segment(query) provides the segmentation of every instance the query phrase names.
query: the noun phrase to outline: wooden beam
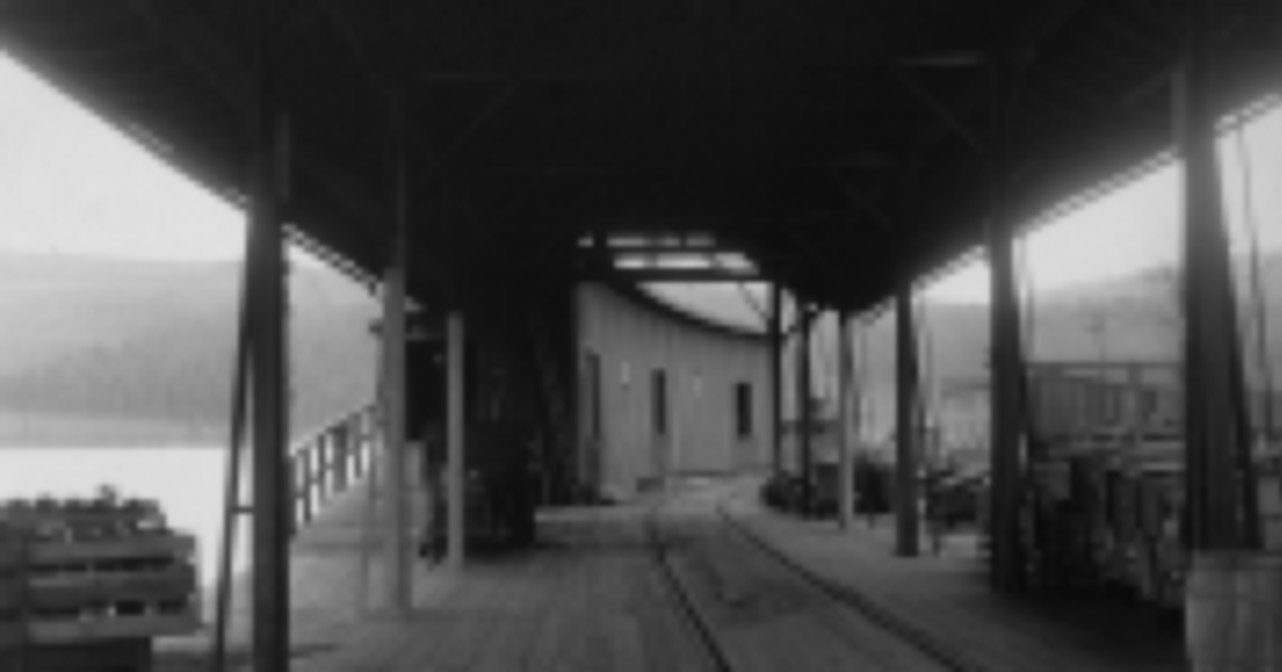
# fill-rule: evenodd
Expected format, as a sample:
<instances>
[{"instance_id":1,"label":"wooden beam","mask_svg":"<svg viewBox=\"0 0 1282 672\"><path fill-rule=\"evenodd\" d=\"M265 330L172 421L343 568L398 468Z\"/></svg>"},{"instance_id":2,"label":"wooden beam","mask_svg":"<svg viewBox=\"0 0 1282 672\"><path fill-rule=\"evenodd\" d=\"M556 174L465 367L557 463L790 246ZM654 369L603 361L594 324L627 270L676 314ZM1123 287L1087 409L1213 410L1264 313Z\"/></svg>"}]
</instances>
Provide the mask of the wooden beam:
<instances>
[{"instance_id":1,"label":"wooden beam","mask_svg":"<svg viewBox=\"0 0 1282 672\"><path fill-rule=\"evenodd\" d=\"M767 326L770 318L767 308L761 304L760 300L756 296L752 294L745 281L740 280L734 283L740 295L762 322L763 327Z\"/></svg>"},{"instance_id":2,"label":"wooden beam","mask_svg":"<svg viewBox=\"0 0 1282 672\"><path fill-rule=\"evenodd\" d=\"M830 178L841 190L845 196L848 204L863 212L877 224L879 228L889 232L894 230L894 221L883 207L879 205L851 180L846 179L834 171L829 171L828 174Z\"/></svg>"},{"instance_id":3,"label":"wooden beam","mask_svg":"<svg viewBox=\"0 0 1282 672\"><path fill-rule=\"evenodd\" d=\"M960 112L927 90L913 79L909 73L898 70L896 79L906 91L956 135L962 139L977 152L983 153L989 150L987 145L972 128L963 121Z\"/></svg>"},{"instance_id":4,"label":"wooden beam","mask_svg":"<svg viewBox=\"0 0 1282 672\"><path fill-rule=\"evenodd\" d=\"M816 305L807 306L802 303L798 302L796 306L797 310L797 314L794 320L783 332L783 338L786 339L802 331L805 327L807 320L812 319L821 309Z\"/></svg>"},{"instance_id":5,"label":"wooden beam","mask_svg":"<svg viewBox=\"0 0 1282 672\"><path fill-rule=\"evenodd\" d=\"M242 493L243 451L246 441L246 418L248 414L252 381L253 317L256 311L251 304L256 283L255 274L257 270L254 263L244 263L241 270L242 279L240 292L234 375L230 410L229 441L225 481L223 511L215 591L215 612L213 628L211 664L215 672L226 670L227 648L227 631L231 615L232 585L234 578L234 565L238 534L237 524L245 506ZM245 241L244 259L249 260L255 259L257 242L253 235L247 235Z\"/></svg>"},{"instance_id":6,"label":"wooden beam","mask_svg":"<svg viewBox=\"0 0 1282 672\"><path fill-rule=\"evenodd\" d=\"M410 73L414 82L421 85L439 87L483 84L568 85L609 85L623 83L689 81L705 81L781 79L795 78L804 68L820 73L845 73L849 77L856 77L876 82L886 68L882 62L853 63L848 61L814 61L809 63L774 67L737 67L693 68L679 65L661 68L644 65L606 65L602 66L530 69L450 70L422 67Z\"/></svg>"},{"instance_id":7,"label":"wooden beam","mask_svg":"<svg viewBox=\"0 0 1282 672\"><path fill-rule=\"evenodd\" d=\"M183 3L166 2L154 0L128 0L134 11L149 24L159 39L165 42L184 65L196 73L232 113L248 121L251 117L255 99L252 70L228 45L182 7ZM385 211L363 190L330 161L303 143L296 143L295 153L300 170L332 194L353 216L365 221L381 221Z\"/></svg>"},{"instance_id":8,"label":"wooden beam","mask_svg":"<svg viewBox=\"0 0 1282 672\"><path fill-rule=\"evenodd\" d=\"M1027 12L1031 19L1019 27L1007 38L1007 52L1005 56L1011 63L1021 68L1029 67L1035 60L1041 51L1089 4L1088 0L1055 0L1039 4L1036 12Z\"/></svg>"},{"instance_id":9,"label":"wooden beam","mask_svg":"<svg viewBox=\"0 0 1282 672\"><path fill-rule=\"evenodd\" d=\"M504 87L486 103L465 129L461 132L441 154L436 164L442 171L451 162L454 157L462 151L475 135L481 131L485 124L502 110L516 93L518 86L513 81Z\"/></svg>"},{"instance_id":10,"label":"wooden beam","mask_svg":"<svg viewBox=\"0 0 1282 672\"><path fill-rule=\"evenodd\" d=\"M717 283L758 282L764 279L763 275L756 271L739 272L712 268L672 268L668 269L654 268L615 268L607 269L583 269L578 273L579 280L606 279L623 279L634 282L663 282L694 283L713 282Z\"/></svg>"},{"instance_id":11,"label":"wooden beam","mask_svg":"<svg viewBox=\"0 0 1282 672\"><path fill-rule=\"evenodd\" d=\"M919 528L917 471L919 460L918 442L919 436L917 405L919 403L916 334L911 286L907 286L897 293L895 299L896 333L896 479L895 496L896 528L896 554L905 557L916 557L919 553Z\"/></svg>"},{"instance_id":12,"label":"wooden beam","mask_svg":"<svg viewBox=\"0 0 1282 672\"><path fill-rule=\"evenodd\" d=\"M691 245L687 244L675 245L667 245L658 243L634 244L609 242L600 250L582 247L578 248L581 253L594 253L611 258L618 256L633 256L644 255L660 257L672 255L691 257L712 254L746 254L744 250L721 244Z\"/></svg>"}]
</instances>

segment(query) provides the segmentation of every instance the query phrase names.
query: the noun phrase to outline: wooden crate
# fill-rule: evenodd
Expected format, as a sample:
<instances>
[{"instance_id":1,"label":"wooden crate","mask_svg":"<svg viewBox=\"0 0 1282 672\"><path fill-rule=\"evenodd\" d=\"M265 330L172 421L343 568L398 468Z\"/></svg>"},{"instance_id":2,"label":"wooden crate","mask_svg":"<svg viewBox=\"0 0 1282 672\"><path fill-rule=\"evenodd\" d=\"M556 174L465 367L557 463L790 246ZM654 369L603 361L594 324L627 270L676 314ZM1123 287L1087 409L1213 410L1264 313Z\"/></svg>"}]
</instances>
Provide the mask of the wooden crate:
<instances>
[{"instance_id":1,"label":"wooden crate","mask_svg":"<svg viewBox=\"0 0 1282 672\"><path fill-rule=\"evenodd\" d=\"M49 513L24 512L18 516L0 516L0 638L0 670L99 671L114 669L133 671L150 669L150 643L152 637L190 633L200 627L199 585L195 562L196 543L192 536L156 531L111 537L112 530L127 531L130 514L114 515L98 512L65 516Z\"/></svg>"}]
</instances>

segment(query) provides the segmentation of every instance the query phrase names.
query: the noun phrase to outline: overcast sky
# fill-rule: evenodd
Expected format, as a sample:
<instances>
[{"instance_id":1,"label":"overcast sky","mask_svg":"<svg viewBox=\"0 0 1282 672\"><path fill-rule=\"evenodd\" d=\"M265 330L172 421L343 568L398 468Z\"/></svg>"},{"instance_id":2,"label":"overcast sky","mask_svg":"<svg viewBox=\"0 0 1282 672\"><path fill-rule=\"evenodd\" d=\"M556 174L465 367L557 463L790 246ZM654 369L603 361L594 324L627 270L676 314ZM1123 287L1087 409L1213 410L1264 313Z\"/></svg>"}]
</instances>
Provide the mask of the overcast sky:
<instances>
[{"instance_id":1,"label":"overcast sky","mask_svg":"<svg viewBox=\"0 0 1282 672\"><path fill-rule=\"evenodd\" d=\"M1179 172L1176 165L1167 165L1125 187L1060 217L1047 220L1026 237L1024 256L1031 271L1033 291L1055 289L1132 273L1142 269L1175 263L1178 246L1178 220L1183 209L1179 199ZM1264 251L1282 248L1282 116L1276 109L1251 121L1241 129L1250 171L1244 171L1237 131L1222 136L1219 143L1224 176L1223 191L1235 251L1247 251L1244 186L1250 184L1252 215ZM981 264L971 264L966 268L943 279L929 290L933 296L963 300L981 300L986 296L987 272Z\"/></svg>"},{"instance_id":2,"label":"overcast sky","mask_svg":"<svg viewBox=\"0 0 1282 672\"><path fill-rule=\"evenodd\" d=\"M231 259L240 256L244 228L241 213L175 172L8 58L0 56L0 243L0 249L39 252L58 252L152 259ZM1122 274L1174 260L1176 246L1176 221L1179 211L1175 170L1169 167L1152 174L1128 188L1040 228L1031 238L1027 255L1035 290L1051 289ZM1273 112L1248 126L1256 214L1267 250L1282 246L1282 115ZM943 279L930 289L933 296L958 300L982 300L986 293L984 271L972 268ZM1221 142L1226 158L1225 194L1237 233L1234 240L1241 246L1242 179L1233 138Z\"/></svg>"}]
</instances>

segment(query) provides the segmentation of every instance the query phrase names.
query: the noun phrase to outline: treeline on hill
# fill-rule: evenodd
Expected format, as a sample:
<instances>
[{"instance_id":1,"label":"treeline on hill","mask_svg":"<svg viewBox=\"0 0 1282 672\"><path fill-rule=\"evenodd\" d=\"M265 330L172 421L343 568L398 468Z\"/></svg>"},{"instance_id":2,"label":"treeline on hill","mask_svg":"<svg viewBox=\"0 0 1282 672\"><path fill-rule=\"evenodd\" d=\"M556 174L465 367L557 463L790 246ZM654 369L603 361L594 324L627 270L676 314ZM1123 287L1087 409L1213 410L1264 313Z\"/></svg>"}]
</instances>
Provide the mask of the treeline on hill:
<instances>
[{"instance_id":1,"label":"treeline on hill","mask_svg":"<svg viewBox=\"0 0 1282 672\"><path fill-rule=\"evenodd\" d=\"M224 431L229 422L236 326L237 267L232 264L187 266L177 264L138 277L148 283L162 283L170 290L162 295L120 290L120 279L131 263L79 265L75 259L58 259L50 274L68 275L67 265L75 266L78 283L47 283L43 292L24 290L22 296L51 312L51 302L62 302L60 328L89 329L90 338L25 368L18 366L0 378L0 404L9 418L111 419L171 425L185 433ZM291 425L296 436L372 399L377 347L367 328L376 313L375 303L349 282L325 269L301 268L292 273L289 329L292 378ZM74 314L95 315L92 306L102 298L83 285L97 281L112 289L113 308L139 317L105 322L90 319L77 323ZM34 435L22 437L40 441L38 425ZM7 289L0 275L0 294ZM140 325L132 330L119 324Z\"/></svg>"},{"instance_id":2,"label":"treeline on hill","mask_svg":"<svg viewBox=\"0 0 1282 672\"><path fill-rule=\"evenodd\" d=\"M188 321L114 346L94 347L0 381L0 403L12 412L27 412L134 418L174 422L188 427L215 428L228 422L232 384L233 355L231 322ZM353 327L351 322L335 319L297 325L291 344L294 377L292 423L296 431L305 431L371 399L372 359L368 345L342 332Z\"/></svg>"},{"instance_id":3,"label":"treeline on hill","mask_svg":"<svg viewBox=\"0 0 1282 672\"><path fill-rule=\"evenodd\" d=\"M1180 351L1180 319L1177 277L1173 268L1155 268L1129 275L1052 291L1035 290L1031 306L1025 303L1026 356L1033 361L1175 361ZM925 355L920 365L938 405L946 402L950 391L963 391L986 385L988 375L989 311L987 305L931 301L922 309L919 335ZM894 424L896 354L893 312L883 312L866 335L859 364L868 410L864 420L876 437L889 436ZM1263 257L1262 272L1271 369L1275 383L1282 380L1282 256L1274 252ZM1248 259L1239 256L1234 261L1248 381L1257 389L1263 388L1263 366L1255 340L1256 304L1249 290ZM693 295L693 305L734 324L759 325L760 321L733 287L714 292L707 289ZM819 391L831 395L836 388L835 329L829 319L818 331L814 383ZM790 351L784 363L790 381L796 357ZM786 408L792 409L793 388L785 387Z\"/></svg>"}]
</instances>

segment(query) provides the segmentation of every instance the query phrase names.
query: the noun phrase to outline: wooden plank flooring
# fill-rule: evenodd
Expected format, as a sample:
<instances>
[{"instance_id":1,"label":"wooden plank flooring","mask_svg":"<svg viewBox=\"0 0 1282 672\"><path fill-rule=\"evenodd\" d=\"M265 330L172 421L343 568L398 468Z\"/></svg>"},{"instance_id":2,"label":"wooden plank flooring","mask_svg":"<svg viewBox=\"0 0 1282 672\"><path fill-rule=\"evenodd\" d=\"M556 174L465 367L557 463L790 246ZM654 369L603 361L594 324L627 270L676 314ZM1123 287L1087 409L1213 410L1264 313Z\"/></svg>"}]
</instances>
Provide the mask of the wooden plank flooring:
<instances>
[{"instance_id":1,"label":"wooden plank flooring","mask_svg":"<svg viewBox=\"0 0 1282 672\"><path fill-rule=\"evenodd\" d=\"M336 503L296 541L292 555L292 669L319 672L594 670L698 672L714 668L658 571L646 543L643 505L557 511L541 517L539 547L521 554L476 561L458 576L417 561L414 568L413 612L402 621L379 614L382 564L374 553L368 590L374 609L358 605L364 492L357 489ZM732 500L735 515L790 556L960 650L987 670L1081 670L1153 672L1184 669L1178 633L1163 633L1126 610L1111 610L1080 600L1066 605L1008 600L989 591L976 560L952 555L905 560L891 556L889 536L882 530L839 534L831 522L806 523L760 511L751 498ZM722 618L727 634L757 653L744 669L843 669L859 658L873 669L925 669L895 647L876 640L866 626L843 623L850 616L804 609L786 601L768 604L765 616L751 609ZM735 603L761 596L759 585L767 568L740 563L726 540L703 539L703 550L685 557L687 577L712 576L705 600ZM207 639L191 638L164 643L159 672L204 670ZM246 669L248 584L240 582L232 633L237 669ZM833 655L833 632L868 644L863 656ZM790 589L768 591L783 600L795 591Z\"/></svg>"},{"instance_id":2,"label":"wooden plank flooring","mask_svg":"<svg viewBox=\"0 0 1282 672\"><path fill-rule=\"evenodd\" d=\"M508 557L477 560L459 576L423 569L435 582L449 585L434 593L416 596L414 612L406 622L372 619L349 623L340 646L297 662L295 669L322 672L380 670L709 670L700 645L683 626L658 584L635 523L641 509L624 507L610 510L565 512L542 522L540 535L545 541L535 550Z\"/></svg>"},{"instance_id":3,"label":"wooden plank flooring","mask_svg":"<svg viewBox=\"0 0 1282 672\"><path fill-rule=\"evenodd\" d=\"M967 659L993 672L1035 670L1050 672L1152 672L1187 669L1178 628L1162 628L1154 612L1118 599L1083 594L1020 599L998 595L988 587L981 562L969 552L906 559L893 556L891 530L894 521L886 520L880 528L870 529L860 524L851 532L841 533L832 521L805 522L760 509L752 491L741 491L727 508L755 534L825 579L853 590L880 609L935 640L965 655Z\"/></svg>"},{"instance_id":4,"label":"wooden plank flooring","mask_svg":"<svg viewBox=\"0 0 1282 672\"><path fill-rule=\"evenodd\" d=\"M540 525L540 543L535 549L518 554L476 560L458 576L420 561L415 563L413 612L403 621L383 615L379 609L382 568L376 551L371 559L368 593L375 608L362 610L358 602L365 491L359 488L341 497L295 541L291 556L292 670L360 672L411 670L599 670L695 672L712 669L700 645L677 612L646 550L638 521L642 507L566 510L545 516ZM194 670L208 648L208 634L164 643L161 670ZM242 670L248 638L248 581L238 582L231 638Z\"/></svg>"},{"instance_id":5,"label":"wooden plank flooring","mask_svg":"<svg viewBox=\"0 0 1282 672\"><path fill-rule=\"evenodd\" d=\"M745 539L716 515L717 496L713 493L689 493L666 506L665 537L671 539L669 554L686 588L734 670L766 672L783 669L802 672L848 669L866 672L945 672L949 667L818 588L790 567Z\"/></svg>"}]
</instances>

